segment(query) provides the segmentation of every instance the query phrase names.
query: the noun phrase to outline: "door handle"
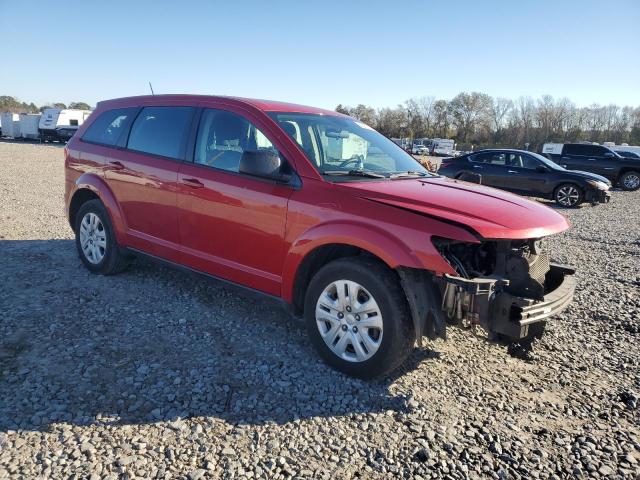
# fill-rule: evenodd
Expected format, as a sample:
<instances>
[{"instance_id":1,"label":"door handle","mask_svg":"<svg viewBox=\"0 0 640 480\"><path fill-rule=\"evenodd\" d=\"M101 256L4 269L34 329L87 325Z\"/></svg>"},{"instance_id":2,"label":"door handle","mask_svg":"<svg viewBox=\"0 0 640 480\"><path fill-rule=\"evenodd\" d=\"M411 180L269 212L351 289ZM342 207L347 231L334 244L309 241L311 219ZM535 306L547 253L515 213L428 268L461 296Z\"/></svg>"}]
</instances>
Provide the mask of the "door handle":
<instances>
[{"instance_id":1,"label":"door handle","mask_svg":"<svg viewBox=\"0 0 640 480\"><path fill-rule=\"evenodd\" d=\"M121 162L117 161L109 161L108 163L111 169L114 170L121 170L125 168L125 167Z\"/></svg>"},{"instance_id":2,"label":"door handle","mask_svg":"<svg viewBox=\"0 0 640 480\"><path fill-rule=\"evenodd\" d=\"M589 161L594 161L597 159L593 158L588 158Z\"/></svg>"},{"instance_id":3,"label":"door handle","mask_svg":"<svg viewBox=\"0 0 640 480\"><path fill-rule=\"evenodd\" d=\"M195 178L182 178L180 182L192 188L204 188L204 184L197 179Z\"/></svg>"},{"instance_id":4,"label":"door handle","mask_svg":"<svg viewBox=\"0 0 640 480\"><path fill-rule=\"evenodd\" d=\"M508 173L515 174L519 173L518 172L513 170L508 170Z\"/></svg>"},{"instance_id":5,"label":"door handle","mask_svg":"<svg viewBox=\"0 0 640 480\"><path fill-rule=\"evenodd\" d=\"M478 169L482 169L483 167L478 165L474 165L473 168Z\"/></svg>"}]
</instances>

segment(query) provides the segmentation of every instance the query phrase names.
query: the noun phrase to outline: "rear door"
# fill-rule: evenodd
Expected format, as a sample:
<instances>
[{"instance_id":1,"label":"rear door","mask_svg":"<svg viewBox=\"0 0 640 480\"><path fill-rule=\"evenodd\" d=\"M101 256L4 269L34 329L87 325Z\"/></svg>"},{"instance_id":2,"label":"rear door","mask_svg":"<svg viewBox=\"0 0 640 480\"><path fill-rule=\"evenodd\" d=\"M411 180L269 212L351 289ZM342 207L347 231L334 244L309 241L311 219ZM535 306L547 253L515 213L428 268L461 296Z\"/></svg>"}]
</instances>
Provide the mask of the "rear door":
<instances>
[{"instance_id":1,"label":"rear door","mask_svg":"<svg viewBox=\"0 0 640 480\"><path fill-rule=\"evenodd\" d=\"M467 171L481 175L481 184L499 188L505 187L505 179L507 174L506 161L507 153L503 151L488 151L469 155L469 167Z\"/></svg>"},{"instance_id":2,"label":"rear door","mask_svg":"<svg viewBox=\"0 0 640 480\"><path fill-rule=\"evenodd\" d=\"M259 118L247 117L248 113L232 111L220 108L203 109L199 122L192 161L183 163L178 176L179 235L182 248L181 263L201 271L277 296L281 295L281 277L285 251L284 240L288 201L293 191L293 187L239 173L239 164L244 152L266 149L276 151L275 134L257 126Z\"/></svg>"},{"instance_id":3,"label":"rear door","mask_svg":"<svg viewBox=\"0 0 640 480\"><path fill-rule=\"evenodd\" d=\"M149 106L141 109L131 127L125 148L112 151L105 167L105 177L119 204L125 221L128 245L154 255L171 260L176 260L179 248L178 227L176 205L176 186L179 166L184 158L186 140L195 109L191 107L181 106Z\"/></svg>"}]
</instances>

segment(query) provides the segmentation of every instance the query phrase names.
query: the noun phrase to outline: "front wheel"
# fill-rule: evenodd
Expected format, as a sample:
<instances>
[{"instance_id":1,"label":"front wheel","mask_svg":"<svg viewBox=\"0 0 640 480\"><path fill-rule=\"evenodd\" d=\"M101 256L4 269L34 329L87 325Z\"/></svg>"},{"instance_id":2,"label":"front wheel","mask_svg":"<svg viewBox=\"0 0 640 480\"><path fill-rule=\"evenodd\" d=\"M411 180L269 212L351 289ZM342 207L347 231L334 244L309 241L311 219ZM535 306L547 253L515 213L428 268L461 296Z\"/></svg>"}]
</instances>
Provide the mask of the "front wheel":
<instances>
[{"instance_id":1,"label":"front wheel","mask_svg":"<svg viewBox=\"0 0 640 480\"><path fill-rule=\"evenodd\" d=\"M557 204L564 207L577 207L583 202L584 198L584 192L577 185L571 184L563 184L556 188L554 195L554 198Z\"/></svg>"},{"instance_id":2,"label":"front wheel","mask_svg":"<svg viewBox=\"0 0 640 480\"><path fill-rule=\"evenodd\" d=\"M636 171L628 171L621 175L619 182L622 189L628 191L634 191L640 189L640 172Z\"/></svg>"},{"instance_id":3,"label":"front wheel","mask_svg":"<svg viewBox=\"0 0 640 480\"><path fill-rule=\"evenodd\" d=\"M352 376L367 379L383 375L397 368L411 352L415 337L406 299L394 272L376 260L360 257L350 257L333 261L321 268L310 282L305 299L305 317L308 333L314 346L324 361L337 370Z\"/></svg>"}]
</instances>

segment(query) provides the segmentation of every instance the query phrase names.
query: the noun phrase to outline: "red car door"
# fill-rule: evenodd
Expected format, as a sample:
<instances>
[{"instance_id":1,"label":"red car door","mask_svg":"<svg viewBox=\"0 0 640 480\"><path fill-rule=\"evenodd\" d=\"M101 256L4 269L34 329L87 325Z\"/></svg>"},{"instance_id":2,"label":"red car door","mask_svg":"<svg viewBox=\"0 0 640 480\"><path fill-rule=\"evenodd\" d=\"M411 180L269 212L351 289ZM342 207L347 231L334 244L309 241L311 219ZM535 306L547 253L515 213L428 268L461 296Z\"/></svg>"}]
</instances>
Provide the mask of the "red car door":
<instances>
[{"instance_id":1,"label":"red car door","mask_svg":"<svg viewBox=\"0 0 640 480\"><path fill-rule=\"evenodd\" d=\"M131 128L126 149L113 150L105 164L105 177L120 205L126 226L127 245L159 257L177 261L179 252L178 223L176 205L176 188L179 165L184 156L186 138L195 108L177 106L175 107L146 107L141 110Z\"/></svg>"},{"instance_id":2,"label":"red car door","mask_svg":"<svg viewBox=\"0 0 640 480\"><path fill-rule=\"evenodd\" d=\"M192 162L182 164L178 177L178 210L179 236L182 247L182 263L201 271L274 295L280 295L282 269L284 253L284 237L288 199L293 191L292 187L238 173L239 162L243 152L248 150L275 149L273 143L251 122L241 114L219 109L204 109L200 119Z\"/></svg>"}]
</instances>

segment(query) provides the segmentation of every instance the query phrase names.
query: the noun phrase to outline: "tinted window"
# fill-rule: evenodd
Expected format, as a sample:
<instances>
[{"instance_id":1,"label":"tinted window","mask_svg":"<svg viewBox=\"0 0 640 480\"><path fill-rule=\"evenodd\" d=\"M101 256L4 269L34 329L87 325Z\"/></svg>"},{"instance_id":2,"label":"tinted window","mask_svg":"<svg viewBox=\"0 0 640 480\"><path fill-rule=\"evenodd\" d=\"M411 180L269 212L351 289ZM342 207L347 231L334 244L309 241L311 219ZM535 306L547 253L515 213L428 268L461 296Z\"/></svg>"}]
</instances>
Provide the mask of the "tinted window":
<instances>
[{"instance_id":1,"label":"tinted window","mask_svg":"<svg viewBox=\"0 0 640 480\"><path fill-rule=\"evenodd\" d=\"M469 157L472 162L484 163L496 165L500 165L504 166L506 163L506 152L485 152L472 155Z\"/></svg>"},{"instance_id":2,"label":"tinted window","mask_svg":"<svg viewBox=\"0 0 640 480\"><path fill-rule=\"evenodd\" d=\"M147 107L142 110L132 126L127 147L132 150L173 158L180 159L184 140L189 126L193 110L191 107Z\"/></svg>"},{"instance_id":3,"label":"tinted window","mask_svg":"<svg viewBox=\"0 0 640 480\"><path fill-rule=\"evenodd\" d=\"M600 156L604 154L605 149L601 146L585 144L578 144L574 145L565 145L563 153L569 155L592 156Z\"/></svg>"},{"instance_id":4,"label":"tinted window","mask_svg":"<svg viewBox=\"0 0 640 480\"><path fill-rule=\"evenodd\" d=\"M268 150L277 152L274 146L258 128L246 119L234 113L220 110L207 109L203 113L198 131L194 159L195 163L230 171L237 172L242 154L246 151Z\"/></svg>"},{"instance_id":5,"label":"tinted window","mask_svg":"<svg viewBox=\"0 0 640 480\"><path fill-rule=\"evenodd\" d=\"M628 151L616 150L616 154L617 153L623 157L630 158L640 158L640 155L637 154L633 152Z\"/></svg>"},{"instance_id":6,"label":"tinted window","mask_svg":"<svg viewBox=\"0 0 640 480\"><path fill-rule=\"evenodd\" d=\"M126 109L118 109L106 111L99 115L95 120L88 128L85 132L82 138L84 141L107 145L116 145L122 133L126 131L137 109L135 108L128 108Z\"/></svg>"},{"instance_id":7,"label":"tinted window","mask_svg":"<svg viewBox=\"0 0 640 480\"><path fill-rule=\"evenodd\" d=\"M515 152L508 154L507 165L512 167L523 168L534 170L539 164L535 159L528 155Z\"/></svg>"}]
</instances>

